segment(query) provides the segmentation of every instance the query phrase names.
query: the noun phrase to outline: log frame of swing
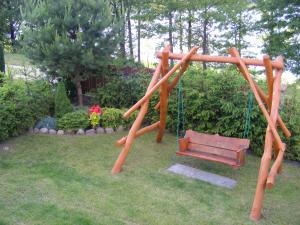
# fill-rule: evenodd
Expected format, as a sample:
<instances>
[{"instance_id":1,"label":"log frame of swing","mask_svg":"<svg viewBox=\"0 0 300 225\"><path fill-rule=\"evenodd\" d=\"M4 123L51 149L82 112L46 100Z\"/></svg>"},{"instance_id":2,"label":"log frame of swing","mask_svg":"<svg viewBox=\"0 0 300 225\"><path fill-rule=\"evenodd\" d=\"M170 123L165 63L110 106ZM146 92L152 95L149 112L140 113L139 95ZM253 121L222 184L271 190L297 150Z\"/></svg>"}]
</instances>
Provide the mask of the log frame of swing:
<instances>
[{"instance_id":1,"label":"log frame of swing","mask_svg":"<svg viewBox=\"0 0 300 225\"><path fill-rule=\"evenodd\" d=\"M166 126L167 115L168 105L168 80L167 80L161 84L159 92L160 100L161 104L160 105L160 119L159 130L157 134L156 141L158 143L160 143L162 140ZM161 78L163 78L167 73L169 69L169 57L170 49L167 49L162 52L162 69Z\"/></svg>"},{"instance_id":2,"label":"log frame of swing","mask_svg":"<svg viewBox=\"0 0 300 225\"><path fill-rule=\"evenodd\" d=\"M253 202L252 209L251 208L250 218L254 220L259 220L261 217L261 210L263 205L264 193L266 187L271 188L275 181L275 177L280 166L283 157L277 157L276 162L271 169L269 176L268 173L272 157L272 147L274 142L272 133L270 130L270 126L268 126L265 137L265 141L264 152L261 161L261 163L257 183L256 189ZM280 80L282 71L277 73L274 80L273 87L273 93L272 106L270 115L273 121L275 122L279 114L278 110L280 101ZM279 151L283 154L285 150L285 143L282 149Z\"/></svg>"},{"instance_id":3,"label":"log frame of swing","mask_svg":"<svg viewBox=\"0 0 300 225\"><path fill-rule=\"evenodd\" d=\"M138 133L138 128L147 111L150 98L157 88L166 83L176 70L189 62L189 60L194 61L219 62L230 63L236 64L242 75L249 84L251 89L260 108L268 122L268 127L266 131L264 152L261 163L255 196L250 216L251 219L258 220L261 216L261 212L265 188L272 188L274 184L276 176L280 170L284 152L286 147L284 143L281 140L276 128L277 122L287 137L292 136L279 115L280 87L280 80L283 69L283 59L280 57L274 61L271 61L268 56L264 56L263 60L240 58L238 51L234 48L228 50L233 57L211 56L199 55L195 54L198 48L193 48L187 55L170 53L168 59L180 59L181 61L177 64L167 73L163 76L161 80L148 87L147 91L144 97L142 98L124 114L125 118L131 116L129 115L140 107L141 108L140 112L127 137L123 137L125 142L125 146L123 150L120 154L125 151L127 146L129 146L123 161L120 166L118 171L111 170L113 174L120 172L121 167L127 155L132 142ZM247 65L265 66L268 88L268 95L266 95L252 78L247 68ZM275 162L272 167L270 172L268 172L272 155L272 149L273 143L278 151ZM171 85L165 86L165 90L169 93L176 84L178 82L174 79ZM275 69L276 74L274 79L273 76L273 69ZM162 57L162 53L157 53L158 58ZM139 126L135 126L137 121L140 121ZM181 75L177 76L179 81ZM264 103L268 104L266 109Z\"/></svg>"}]
</instances>

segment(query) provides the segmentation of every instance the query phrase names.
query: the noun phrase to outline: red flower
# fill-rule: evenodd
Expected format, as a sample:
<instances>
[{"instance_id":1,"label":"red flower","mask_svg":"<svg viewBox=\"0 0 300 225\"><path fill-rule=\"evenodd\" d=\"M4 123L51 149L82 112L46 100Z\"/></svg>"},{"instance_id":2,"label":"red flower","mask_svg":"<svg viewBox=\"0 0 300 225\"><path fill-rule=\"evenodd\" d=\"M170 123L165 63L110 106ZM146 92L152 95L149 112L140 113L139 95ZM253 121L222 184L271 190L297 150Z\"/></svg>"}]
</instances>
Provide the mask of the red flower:
<instances>
[{"instance_id":1,"label":"red flower","mask_svg":"<svg viewBox=\"0 0 300 225\"><path fill-rule=\"evenodd\" d=\"M90 114L94 112L100 115L102 114L102 110L100 106L99 105L95 105L91 107L90 106L89 112Z\"/></svg>"}]
</instances>

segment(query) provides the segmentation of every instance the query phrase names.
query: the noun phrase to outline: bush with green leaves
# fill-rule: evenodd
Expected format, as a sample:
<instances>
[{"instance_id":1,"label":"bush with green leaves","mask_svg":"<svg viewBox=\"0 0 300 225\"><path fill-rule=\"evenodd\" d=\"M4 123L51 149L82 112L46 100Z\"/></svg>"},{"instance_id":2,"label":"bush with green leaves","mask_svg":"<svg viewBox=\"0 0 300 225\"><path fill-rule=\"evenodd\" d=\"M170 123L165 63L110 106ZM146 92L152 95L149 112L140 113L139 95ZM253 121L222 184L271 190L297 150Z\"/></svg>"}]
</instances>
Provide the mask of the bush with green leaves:
<instances>
[{"instance_id":1,"label":"bush with green leaves","mask_svg":"<svg viewBox=\"0 0 300 225\"><path fill-rule=\"evenodd\" d=\"M137 115L137 112L132 113L132 114L128 119L124 119L123 116L123 115L127 110L128 109L107 108L103 108L103 113L100 117L100 125L105 128L109 128L108 127L116 129L117 128L121 126L125 127L123 128L128 128L131 126L135 119Z\"/></svg>"},{"instance_id":2,"label":"bush with green leaves","mask_svg":"<svg viewBox=\"0 0 300 225\"><path fill-rule=\"evenodd\" d=\"M100 118L100 123L102 127L106 128L108 127L116 129L118 127L124 124L123 123L122 115L124 111L120 109L114 108L103 108L103 113Z\"/></svg>"},{"instance_id":3,"label":"bush with green leaves","mask_svg":"<svg viewBox=\"0 0 300 225\"><path fill-rule=\"evenodd\" d=\"M59 82L57 86L55 97L55 116L58 118L60 118L65 115L65 114L73 111L73 108L69 99L66 93L66 90L63 82Z\"/></svg>"},{"instance_id":4,"label":"bush with green leaves","mask_svg":"<svg viewBox=\"0 0 300 225\"><path fill-rule=\"evenodd\" d=\"M63 117L59 118L57 122L57 126L59 129L66 130L72 130L85 129L89 127L90 123L89 118L87 112L83 111L76 111L74 112L66 113Z\"/></svg>"},{"instance_id":5,"label":"bush with green leaves","mask_svg":"<svg viewBox=\"0 0 300 225\"><path fill-rule=\"evenodd\" d=\"M50 87L48 83L44 81L34 81L26 82L22 80L5 80L0 88L0 141L6 140L7 138L19 135L25 132L28 128L32 127L37 120L40 119L49 114L50 109L53 104L53 100L51 91Z\"/></svg>"},{"instance_id":6,"label":"bush with green leaves","mask_svg":"<svg viewBox=\"0 0 300 225\"><path fill-rule=\"evenodd\" d=\"M94 95L93 103L97 103L106 107L123 108L128 108L141 98L144 94L146 87L147 87L151 77L147 74L137 74L131 76L115 75L109 78L109 81L103 86L99 87L93 95Z\"/></svg>"}]
</instances>

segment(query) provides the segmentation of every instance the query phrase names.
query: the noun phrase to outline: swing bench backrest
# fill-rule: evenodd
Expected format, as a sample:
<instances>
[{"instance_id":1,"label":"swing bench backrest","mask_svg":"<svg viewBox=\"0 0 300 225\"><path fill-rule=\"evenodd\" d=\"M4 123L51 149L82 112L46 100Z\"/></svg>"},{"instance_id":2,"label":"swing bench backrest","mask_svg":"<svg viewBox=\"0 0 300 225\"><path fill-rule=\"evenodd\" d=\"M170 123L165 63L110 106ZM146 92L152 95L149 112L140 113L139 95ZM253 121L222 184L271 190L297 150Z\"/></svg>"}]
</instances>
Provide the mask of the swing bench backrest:
<instances>
[{"instance_id":1,"label":"swing bench backrest","mask_svg":"<svg viewBox=\"0 0 300 225\"><path fill-rule=\"evenodd\" d=\"M196 132L191 130L187 130L184 138L179 139L179 150L176 155L184 155L211 161L223 163L231 166L234 168L238 168L245 164L245 153L249 146L250 142L248 139L244 139L225 137L217 135L212 135L201 133Z\"/></svg>"}]
</instances>

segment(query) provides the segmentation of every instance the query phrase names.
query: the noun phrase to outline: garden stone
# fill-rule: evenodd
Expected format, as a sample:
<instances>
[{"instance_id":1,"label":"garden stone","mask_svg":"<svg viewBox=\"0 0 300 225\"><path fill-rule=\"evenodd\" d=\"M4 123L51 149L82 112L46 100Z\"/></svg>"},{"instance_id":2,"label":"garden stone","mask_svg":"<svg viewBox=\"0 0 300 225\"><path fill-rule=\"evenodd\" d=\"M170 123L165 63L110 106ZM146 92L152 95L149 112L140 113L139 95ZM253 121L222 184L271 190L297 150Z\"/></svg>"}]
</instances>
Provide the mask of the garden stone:
<instances>
[{"instance_id":1,"label":"garden stone","mask_svg":"<svg viewBox=\"0 0 300 225\"><path fill-rule=\"evenodd\" d=\"M58 130L57 133L57 135L64 135L64 131L62 130Z\"/></svg>"},{"instance_id":2,"label":"garden stone","mask_svg":"<svg viewBox=\"0 0 300 225\"><path fill-rule=\"evenodd\" d=\"M49 132L48 128L41 128L39 132L42 134L47 134Z\"/></svg>"},{"instance_id":3,"label":"garden stone","mask_svg":"<svg viewBox=\"0 0 300 225\"><path fill-rule=\"evenodd\" d=\"M8 146L4 146L3 149L5 151L9 151L9 147Z\"/></svg>"},{"instance_id":4,"label":"garden stone","mask_svg":"<svg viewBox=\"0 0 300 225\"><path fill-rule=\"evenodd\" d=\"M123 126L119 126L116 130L117 132L121 132L124 131L124 127Z\"/></svg>"},{"instance_id":5,"label":"garden stone","mask_svg":"<svg viewBox=\"0 0 300 225\"><path fill-rule=\"evenodd\" d=\"M105 128L106 133L110 134L114 132L113 128Z\"/></svg>"},{"instance_id":6,"label":"garden stone","mask_svg":"<svg viewBox=\"0 0 300 225\"><path fill-rule=\"evenodd\" d=\"M96 133L94 129L90 129L86 131L86 135L95 135Z\"/></svg>"},{"instance_id":7,"label":"garden stone","mask_svg":"<svg viewBox=\"0 0 300 225\"><path fill-rule=\"evenodd\" d=\"M105 129L101 127L98 127L97 129L97 133L100 134L104 134L105 133Z\"/></svg>"},{"instance_id":8,"label":"garden stone","mask_svg":"<svg viewBox=\"0 0 300 225\"><path fill-rule=\"evenodd\" d=\"M82 129L79 129L76 134L79 135L84 135L85 133L86 132Z\"/></svg>"},{"instance_id":9,"label":"garden stone","mask_svg":"<svg viewBox=\"0 0 300 225\"><path fill-rule=\"evenodd\" d=\"M75 131L70 129L66 130L65 134L67 135L71 135L75 134Z\"/></svg>"},{"instance_id":10,"label":"garden stone","mask_svg":"<svg viewBox=\"0 0 300 225\"><path fill-rule=\"evenodd\" d=\"M39 130L41 129L35 128L34 128L33 132L35 133L39 133Z\"/></svg>"},{"instance_id":11,"label":"garden stone","mask_svg":"<svg viewBox=\"0 0 300 225\"><path fill-rule=\"evenodd\" d=\"M52 129L50 129L49 132L50 135L55 135L57 133L56 130Z\"/></svg>"}]
</instances>

